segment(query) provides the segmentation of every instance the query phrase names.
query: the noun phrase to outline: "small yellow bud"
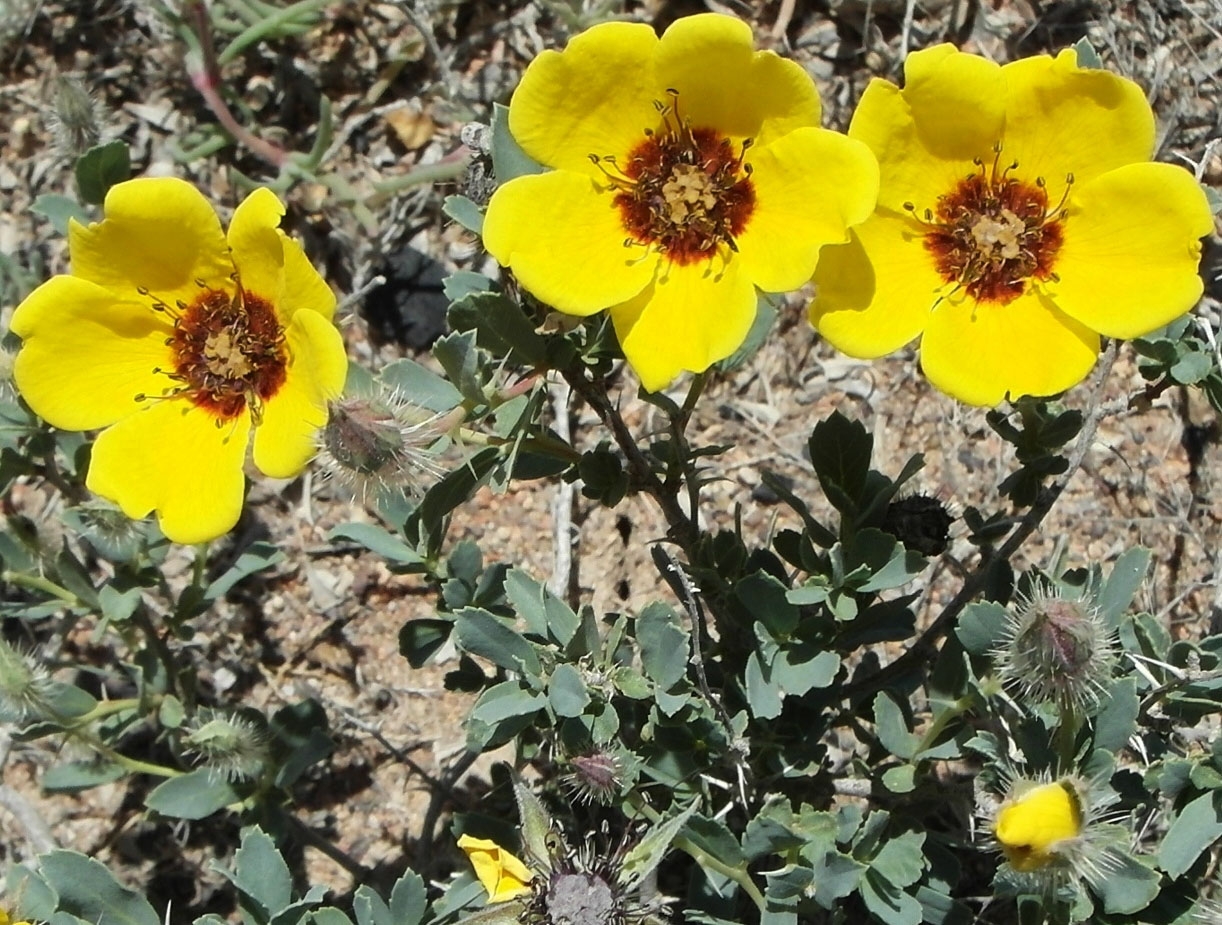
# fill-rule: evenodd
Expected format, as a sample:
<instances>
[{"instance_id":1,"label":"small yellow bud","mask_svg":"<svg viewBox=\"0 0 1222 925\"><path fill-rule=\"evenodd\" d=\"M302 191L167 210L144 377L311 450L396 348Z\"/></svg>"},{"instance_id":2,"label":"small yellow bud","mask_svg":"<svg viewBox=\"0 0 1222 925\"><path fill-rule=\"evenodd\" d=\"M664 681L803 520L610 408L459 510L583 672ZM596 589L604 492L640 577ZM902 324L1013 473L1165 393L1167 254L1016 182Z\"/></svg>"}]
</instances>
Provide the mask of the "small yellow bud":
<instances>
[{"instance_id":1,"label":"small yellow bud","mask_svg":"<svg viewBox=\"0 0 1222 925\"><path fill-rule=\"evenodd\" d=\"M1012 797L1003 804L996 818L995 835L1012 867L1023 872L1038 870L1059 859L1059 847L1066 841L1078 838L1082 832L1083 818L1080 798L1070 781L1062 780L1036 786Z\"/></svg>"},{"instance_id":2,"label":"small yellow bud","mask_svg":"<svg viewBox=\"0 0 1222 925\"><path fill-rule=\"evenodd\" d=\"M489 895L488 903L503 902L524 894L531 892L530 882L535 875L517 857L499 847L494 841L463 835L458 839L458 847L466 853L478 878Z\"/></svg>"}]
</instances>

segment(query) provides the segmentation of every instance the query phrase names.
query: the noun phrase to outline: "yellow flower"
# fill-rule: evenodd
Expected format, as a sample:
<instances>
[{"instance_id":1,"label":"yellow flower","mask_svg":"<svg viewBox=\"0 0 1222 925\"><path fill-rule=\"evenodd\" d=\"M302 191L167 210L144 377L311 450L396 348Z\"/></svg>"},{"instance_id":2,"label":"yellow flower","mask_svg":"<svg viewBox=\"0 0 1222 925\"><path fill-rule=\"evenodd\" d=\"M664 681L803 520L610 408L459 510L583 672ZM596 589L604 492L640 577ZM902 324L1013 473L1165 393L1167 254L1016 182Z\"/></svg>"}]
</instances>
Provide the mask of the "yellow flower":
<instances>
[{"instance_id":1,"label":"yellow flower","mask_svg":"<svg viewBox=\"0 0 1222 925\"><path fill-rule=\"evenodd\" d=\"M31 925L27 922L13 922L6 910L0 907L0 925Z\"/></svg>"},{"instance_id":2,"label":"yellow flower","mask_svg":"<svg viewBox=\"0 0 1222 925\"><path fill-rule=\"evenodd\" d=\"M299 474L315 451L314 431L326 422L326 402L342 390L348 366L341 336L331 321L336 299L297 244L277 229L285 208L267 188L254 191L237 207L226 236L213 209L195 187L174 178L147 178L117 184L106 196L104 220L86 227L73 222L70 229L71 275L57 275L34 291L15 311L11 329L24 340L13 371L18 389L34 411L54 426L66 430L104 429L94 444L86 482L92 491L117 503L130 518L142 518L155 509L167 538L182 543L202 542L227 532L238 519L243 501L243 463L253 429L253 461L266 475L284 478Z\"/></svg>"},{"instance_id":3,"label":"yellow flower","mask_svg":"<svg viewBox=\"0 0 1222 925\"><path fill-rule=\"evenodd\" d=\"M494 841L463 835L458 839L458 847L466 853L473 866L477 877L488 893L488 903L500 903L531 892L530 882L534 876L521 860L501 848Z\"/></svg>"},{"instance_id":4,"label":"yellow flower","mask_svg":"<svg viewBox=\"0 0 1222 925\"><path fill-rule=\"evenodd\" d=\"M833 345L853 356L871 358L886 354L921 336L921 368L936 387L969 404L996 405L1008 395L1050 395L1082 381L1097 359L1100 334L1123 339L1143 335L1189 310L1202 293L1199 239L1213 229L1207 198L1190 173L1176 166L1148 162L1154 149L1154 117L1138 85L1101 70L1081 69L1072 49L1001 66L943 44L908 56L904 90L877 78L869 84L852 119L848 136L865 142L879 159L882 178L877 211L844 244L822 251L810 320Z\"/></svg>"},{"instance_id":5,"label":"yellow flower","mask_svg":"<svg viewBox=\"0 0 1222 925\"><path fill-rule=\"evenodd\" d=\"M995 836L1011 866L1018 871L1027 872L1038 870L1063 859L1063 847L1082 836L1083 816L1080 797L1069 781L1062 780L1018 789L1002 805L996 817Z\"/></svg>"},{"instance_id":6,"label":"yellow flower","mask_svg":"<svg viewBox=\"0 0 1222 925\"><path fill-rule=\"evenodd\" d=\"M660 39L647 25L616 22L598 25L573 38L563 52L545 51L529 65L511 101L508 125L526 153L553 170L512 179L497 190L489 205L483 231L487 250L539 299L562 312L583 317L608 308L625 355L647 389L659 390L683 370L701 372L740 347L756 315L757 288L773 293L798 288L810 278L823 245L847 240L847 227L869 216L877 193L877 165L864 145L819 127L821 107L812 79L795 63L753 48L751 28L730 16L703 14L677 19Z\"/></svg>"}]
</instances>

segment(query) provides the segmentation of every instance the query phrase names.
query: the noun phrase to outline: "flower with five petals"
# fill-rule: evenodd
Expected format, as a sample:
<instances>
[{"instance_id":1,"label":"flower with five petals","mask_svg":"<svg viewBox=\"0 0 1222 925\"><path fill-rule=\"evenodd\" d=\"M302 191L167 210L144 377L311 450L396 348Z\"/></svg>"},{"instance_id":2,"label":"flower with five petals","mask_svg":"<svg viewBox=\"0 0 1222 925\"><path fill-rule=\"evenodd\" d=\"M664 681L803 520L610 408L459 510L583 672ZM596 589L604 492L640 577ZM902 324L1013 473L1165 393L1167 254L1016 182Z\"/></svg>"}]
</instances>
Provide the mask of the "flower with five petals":
<instances>
[{"instance_id":1,"label":"flower with five petals","mask_svg":"<svg viewBox=\"0 0 1222 925\"><path fill-rule=\"evenodd\" d=\"M877 166L865 145L819 127L821 104L811 78L794 62L754 49L750 27L732 17L712 13L679 18L659 38L648 25L616 22L597 25L573 38L563 52L545 51L529 65L510 103L509 128L524 151L550 170L508 180L491 198L483 228L486 249L534 295L560 312L586 317L608 308L624 354L647 390L661 390L683 370L701 372L742 345L756 315L757 288L770 293L798 288L809 280L823 245L847 241L847 228L871 214L877 190Z\"/></svg>"},{"instance_id":2,"label":"flower with five petals","mask_svg":"<svg viewBox=\"0 0 1222 925\"><path fill-rule=\"evenodd\" d=\"M853 230L849 243L824 249L818 265L810 321L839 350L862 359L883 356L920 336L921 367L934 386L970 405L996 405L1008 396L1057 394L1082 380L1097 360L1101 336L1138 338L1189 310L1201 294L1200 239L1214 227L1206 197L1190 173L1177 166L1150 162L1156 133L1152 111L1137 84L1102 70L1081 68L1075 50L1027 58L1002 66L943 44L907 56L904 89L879 78L870 82L854 114L848 135L867 144L880 162L881 183L877 210Z\"/></svg>"},{"instance_id":3,"label":"flower with five petals","mask_svg":"<svg viewBox=\"0 0 1222 925\"><path fill-rule=\"evenodd\" d=\"M141 518L155 510L167 538L182 543L202 542L225 533L237 522L243 502L245 454L253 432L254 464L266 475L283 478L298 475L315 452L314 432L326 422L326 402L341 392L348 366L342 338L332 322L336 298L297 244L277 228L285 208L267 188L254 191L239 205L225 234L212 207L192 185L174 178L143 178L117 184L106 194L104 220L86 227L73 221L69 235L71 274L53 277L30 294L14 313L11 330L24 340L13 369L16 386L31 408L51 425L66 430L103 430L94 444L86 480L90 490L117 503L130 518Z\"/></svg>"}]
</instances>

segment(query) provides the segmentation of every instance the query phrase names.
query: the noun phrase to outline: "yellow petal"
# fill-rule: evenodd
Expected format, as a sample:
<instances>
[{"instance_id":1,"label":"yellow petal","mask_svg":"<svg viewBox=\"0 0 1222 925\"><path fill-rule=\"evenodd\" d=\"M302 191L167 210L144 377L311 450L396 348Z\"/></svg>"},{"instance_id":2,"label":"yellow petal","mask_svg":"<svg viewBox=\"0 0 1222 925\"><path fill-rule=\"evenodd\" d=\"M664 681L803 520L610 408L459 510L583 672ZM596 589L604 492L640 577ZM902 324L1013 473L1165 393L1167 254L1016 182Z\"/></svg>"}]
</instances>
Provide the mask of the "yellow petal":
<instances>
[{"instance_id":1,"label":"yellow petal","mask_svg":"<svg viewBox=\"0 0 1222 925\"><path fill-rule=\"evenodd\" d=\"M850 243L823 248L815 275L816 294L810 308L810 321L823 336L843 353L862 358L876 358L902 347L918 335L930 317L940 292L946 288L922 242L922 235L911 220L879 212L851 230Z\"/></svg>"},{"instance_id":2,"label":"yellow petal","mask_svg":"<svg viewBox=\"0 0 1222 925\"><path fill-rule=\"evenodd\" d=\"M735 17L712 12L679 18L664 32L656 55L658 88L678 90L679 115L694 127L713 128L735 139L753 137L756 144L766 145L802 126L819 126L821 111L819 96L810 76L795 62L768 52L755 52L751 27Z\"/></svg>"},{"instance_id":3,"label":"yellow petal","mask_svg":"<svg viewBox=\"0 0 1222 925\"><path fill-rule=\"evenodd\" d=\"M1014 866L1021 870L1037 869L1049 861L1059 843L1080 836L1082 821L1079 800L1067 782L1059 781L1033 787L1015 799L1007 800L997 815L994 833Z\"/></svg>"},{"instance_id":4,"label":"yellow petal","mask_svg":"<svg viewBox=\"0 0 1222 925\"><path fill-rule=\"evenodd\" d=\"M663 267L657 280L634 299L612 308L612 318L625 356L647 390L660 391L682 371L703 372L714 363L732 354L743 342L755 318L757 298L755 289L740 260L732 259L725 265L719 257L710 261L682 266Z\"/></svg>"},{"instance_id":5,"label":"yellow petal","mask_svg":"<svg viewBox=\"0 0 1222 925\"><path fill-rule=\"evenodd\" d=\"M939 389L965 403L980 406L996 406L1008 396L1012 399L1025 395L1048 396L1065 390L1083 380L1094 364L1099 350L1099 336L1063 313L1038 293L1030 292L1005 305L989 302L980 304L962 294L942 300L929 316L921 342L921 365L926 376Z\"/></svg>"},{"instance_id":6,"label":"yellow petal","mask_svg":"<svg viewBox=\"0 0 1222 925\"><path fill-rule=\"evenodd\" d=\"M175 178L139 178L114 185L106 195L103 221L85 227L74 221L70 223L69 238L72 274L99 284L123 299L151 300L137 292L142 288L173 307L177 300L190 305L200 292L197 280L215 289L233 290L230 277L234 269L218 219L210 204L194 186Z\"/></svg>"},{"instance_id":7,"label":"yellow petal","mask_svg":"<svg viewBox=\"0 0 1222 925\"><path fill-rule=\"evenodd\" d=\"M750 156L756 203L744 233L735 239L745 272L763 290L776 293L797 288L810 280L822 245L846 241L849 226L865 221L874 208L878 187L878 164L866 146L838 133L816 128L799 128Z\"/></svg>"},{"instance_id":8,"label":"yellow petal","mask_svg":"<svg viewBox=\"0 0 1222 925\"><path fill-rule=\"evenodd\" d=\"M650 27L643 24L611 22L594 26L571 39L563 52L544 51L530 63L511 99L508 122L513 137L528 154L542 164L601 176L588 156L615 156L623 163L628 153L643 140L645 129L658 125L658 114L652 102L664 99L664 87L657 86L652 59L659 40Z\"/></svg>"},{"instance_id":9,"label":"yellow petal","mask_svg":"<svg viewBox=\"0 0 1222 925\"><path fill-rule=\"evenodd\" d=\"M1143 163L1121 167L1074 191L1063 244L1053 267L1059 279L1046 285L1060 309L1107 337L1134 338L1145 334L1187 312L1201 296L1203 285L1198 269L1201 252L1200 238L1212 232L1213 220L1204 191L1187 170L1169 164Z\"/></svg>"},{"instance_id":10,"label":"yellow petal","mask_svg":"<svg viewBox=\"0 0 1222 925\"><path fill-rule=\"evenodd\" d=\"M127 516L137 520L156 510L162 531L174 542L192 544L214 539L229 531L240 517L243 499L243 463L250 430L249 415L243 414L218 427L216 417L183 399L168 399L126 417L100 434L94 445L86 481L89 490L118 504Z\"/></svg>"},{"instance_id":11,"label":"yellow petal","mask_svg":"<svg viewBox=\"0 0 1222 925\"><path fill-rule=\"evenodd\" d=\"M60 275L41 285L16 308L10 327L24 341L15 362L14 375L17 388L35 412L53 426L68 430L85 430L104 427L141 408L135 397L140 393L158 395L173 382L152 370L172 367L172 355L164 340L173 332L166 316L153 311L146 302L118 300L112 291L76 277Z\"/></svg>"},{"instance_id":12,"label":"yellow petal","mask_svg":"<svg viewBox=\"0 0 1222 925\"><path fill-rule=\"evenodd\" d=\"M336 302L334 293L310 263L299 244L279 230L278 226L286 208L270 189L260 188L251 193L235 210L227 236L243 287L272 304L283 324L287 324L297 310L305 309L318 313L328 320L332 317Z\"/></svg>"},{"instance_id":13,"label":"yellow petal","mask_svg":"<svg viewBox=\"0 0 1222 925\"><path fill-rule=\"evenodd\" d=\"M533 879L533 875L523 862L491 840L462 835L458 840L458 847L466 853L479 880L488 894L490 904L505 901L530 891L529 883Z\"/></svg>"},{"instance_id":14,"label":"yellow petal","mask_svg":"<svg viewBox=\"0 0 1222 925\"><path fill-rule=\"evenodd\" d=\"M289 478L299 474L316 451L315 434L327 421L327 402L341 395L347 372L347 360L342 337L334 325L316 313L307 311L297 313L286 329L286 345L289 357L285 381L278 392L264 405L261 424L255 429L253 455L256 466L267 475L279 478Z\"/></svg>"},{"instance_id":15,"label":"yellow petal","mask_svg":"<svg viewBox=\"0 0 1222 925\"><path fill-rule=\"evenodd\" d=\"M528 291L557 310L576 315L588 315L632 298L650 282L658 260L639 246L624 246L627 235L611 192L601 191L592 177L566 170L518 177L497 189L489 204L483 227L484 244L491 255L503 266L509 267Z\"/></svg>"},{"instance_id":16,"label":"yellow petal","mask_svg":"<svg viewBox=\"0 0 1222 925\"><path fill-rule=\"evenodd\" d=\"M948 193L959 180L975 171L974 157L991 162L994 145L1002 140L1004 120L1001 67L978 56L957 52L952 45L945 44L910 54L905 63L906 84L904 90L875 77L866 88L852 118L848 135L865 143L878 158L880 167L879 205L901 212L906 201L920 209L935 208L937 197Z\"/></svg>"},{"instance_id":17,"label":"yellow petal","mask_svg":"<svg viewBox=\"0 0 1222 925\"><path fill-rule=\"evenodd\" d=\"M278 225L286 209L276 195L266 188L259 188L250 193L236 208L227 231L227 238L243 288L275 305L283 280L283 250Z\"/></svg>"},{"instance_id":18,"label":"yellow petal","mask_svg":"<svg viewBox=\"0 0 1222 925\"><path fill-rule=\"evenodd\" d=\"M1078 68L1075 50L1066 48L1055 59L1046 55L1032 56L1007 64L1001 71L1005 83L1006 133L1003 156L1006 162L1018 161L1017 175L1028 180L1040 175L1045 179L1052 204L1061 198L1067 173L1074 174L1074 189L1119 166L1149 160L1154 148L1155 128L1154 115L1141 88L1133 82L1108 71Z\"/></svg>"}]
</instances>

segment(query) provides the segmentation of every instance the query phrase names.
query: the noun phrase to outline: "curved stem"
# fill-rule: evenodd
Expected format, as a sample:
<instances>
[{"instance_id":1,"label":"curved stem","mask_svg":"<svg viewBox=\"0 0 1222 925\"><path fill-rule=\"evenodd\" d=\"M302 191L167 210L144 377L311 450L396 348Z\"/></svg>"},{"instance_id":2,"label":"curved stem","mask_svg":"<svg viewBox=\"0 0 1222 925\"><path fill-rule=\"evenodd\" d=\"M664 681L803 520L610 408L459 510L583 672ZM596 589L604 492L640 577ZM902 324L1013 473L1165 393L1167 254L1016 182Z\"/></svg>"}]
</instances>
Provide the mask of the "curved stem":
<instances>
[{"instance_id":1,"label":"curved stem","mask_svg":"<svg viewBox=\"0 0 1222 925\"><path fill-rule=\"evenodd\" d=\"M685 852L703 867L721 874L735 882L743 890L762 913L768 911L765 898L756 885L747 870L741 867L733 867L710 855L684 836L676 836L673 842L674 846Z\"/></svg>"},{"instance_id":2,"label":"curved stem","mask_svg":"<svg viewBox=\"0 0 1222 925\"><path fill-rule=\"evenodd\" d=\"M65 588L43 577L10 570L5 570L0 573L0 582L41 591L74 606L84 606L78 596Z\"/></svg>"}]
</instances>

